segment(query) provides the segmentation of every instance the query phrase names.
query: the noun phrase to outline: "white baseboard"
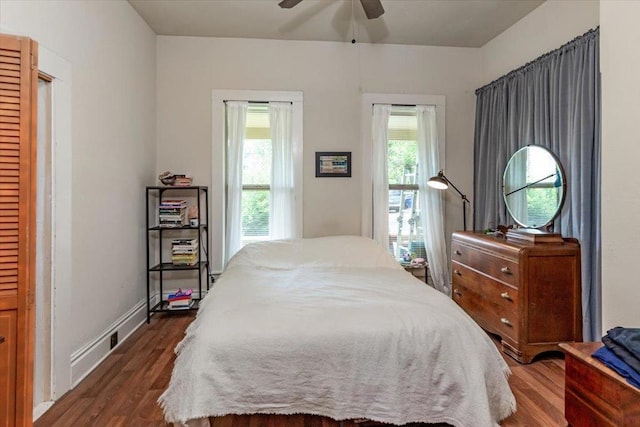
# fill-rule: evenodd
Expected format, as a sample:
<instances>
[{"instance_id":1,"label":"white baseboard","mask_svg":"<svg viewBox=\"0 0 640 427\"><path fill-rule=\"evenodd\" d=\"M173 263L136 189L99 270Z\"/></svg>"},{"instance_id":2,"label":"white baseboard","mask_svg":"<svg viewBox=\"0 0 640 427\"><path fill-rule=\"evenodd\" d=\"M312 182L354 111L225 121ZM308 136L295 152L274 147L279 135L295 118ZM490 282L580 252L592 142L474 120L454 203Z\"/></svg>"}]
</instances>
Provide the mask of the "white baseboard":
<instances>
[{"instance_id":1,"label":"white baseboard","mask_svg":"<svg viewBox=\"0 0 640 427\"><path fill-rule=\"evenodd\" d=\"M115 349L123 342L137 329L146 321L146 298L135 305L130 311L126 313L118 319L111 325L97 338L71 354L71 388L73 388L92 371L111 353L110 344L110 337L114 332L118 331L118 343Z\"/></svg>"},{"instance_id":2,"label":"white baseboard","mask_svg":"<svg viewBox=\"0 0 640 427\"><path fill-rule=\"evenodd\" d=\"M72 353L71 358L71 388L73 388L91 372L111 353L110 344L110 337L114 332L118 331L118 343L114 349L116 348L123 342L146 321L147 311L146 298L135 305L130 311L126 313L118 319L103 332L99 337ZM158 301L159 295L157 292L150 299L151 306L155 305ZM170 291L164 291L163 294L165 300L169 293L175 292L175 289ZM197 290L193 294L193 298L199 298L200 296ZM206 296L206 290L203 289L202 297Z\"/></svg>"},{"instance_id":3,"label":"white baseboard","mask_svg":"<svg viewBox=\"0 0 640 427\"><path fill-rule=\"evenodd\" d=\"M34 408L33 413L33 420L34 422L44 414L47 410L51 408L55 402L53 401L46 401L48 402L43 402L39 404Z\"/></svg>"}]
</instances>

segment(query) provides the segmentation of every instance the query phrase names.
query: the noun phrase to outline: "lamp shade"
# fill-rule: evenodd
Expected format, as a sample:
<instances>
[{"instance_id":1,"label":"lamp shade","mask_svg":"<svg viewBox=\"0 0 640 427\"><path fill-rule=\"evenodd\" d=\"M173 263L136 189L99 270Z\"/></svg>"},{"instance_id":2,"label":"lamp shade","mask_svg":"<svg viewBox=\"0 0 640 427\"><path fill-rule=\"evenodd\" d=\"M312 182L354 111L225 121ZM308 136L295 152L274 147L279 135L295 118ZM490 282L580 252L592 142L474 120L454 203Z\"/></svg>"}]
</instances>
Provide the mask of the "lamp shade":
<instances>
[{"instance_id":1,"label":"lamp shade","mask_svg":"<svg viewBox=\"0 0 640 427\"><path fill-rule=\"evenodd\" d=\"M449 185L447 180L443 177L441 173L437 174L439 175L430 178L427 183L430 187L443 190L443 189L447 189Z\"/></svg>"}]
</instances>

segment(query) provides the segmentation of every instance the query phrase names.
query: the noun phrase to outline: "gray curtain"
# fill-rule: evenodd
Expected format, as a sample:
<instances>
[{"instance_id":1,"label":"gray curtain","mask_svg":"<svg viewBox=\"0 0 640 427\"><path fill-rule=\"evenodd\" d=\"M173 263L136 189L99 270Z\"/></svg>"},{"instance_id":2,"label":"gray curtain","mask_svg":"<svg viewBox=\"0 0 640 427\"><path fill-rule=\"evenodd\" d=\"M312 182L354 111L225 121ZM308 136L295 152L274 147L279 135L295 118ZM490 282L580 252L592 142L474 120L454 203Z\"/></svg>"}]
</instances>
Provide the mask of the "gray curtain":
<instances>
[{"instance_id":1,"label":"gray curtain","mask_svg":"<svg viewBox=\"0 0 640 427\"><path fill-rule=\"evenodd\" d=\"M567 197L559 218L555 221L553 230L567 237L575 237L580 241L582 253L582 301L584 339L592 341L601 339L601 195L600 156L601 150L600 109L599 29L598 27L476 91L477 98L474 149L474 229L479 230L515 223L508 214L502 196L502 174L511 155L520 148L530 144L545 146L558 156L567 174Z\"/></svg>"}]
</instances>

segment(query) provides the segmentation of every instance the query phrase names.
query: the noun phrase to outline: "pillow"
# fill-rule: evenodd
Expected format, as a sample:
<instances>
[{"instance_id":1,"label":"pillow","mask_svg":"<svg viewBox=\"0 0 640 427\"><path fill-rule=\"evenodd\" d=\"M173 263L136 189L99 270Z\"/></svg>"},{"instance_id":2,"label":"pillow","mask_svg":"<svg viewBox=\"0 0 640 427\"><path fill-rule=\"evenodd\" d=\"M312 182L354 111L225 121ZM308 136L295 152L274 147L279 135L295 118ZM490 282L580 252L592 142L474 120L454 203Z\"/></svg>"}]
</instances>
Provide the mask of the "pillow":
<instances>
[{"instance_id":1,"label":"pillow","mask_svg":"<svg viewBox=\"0 0 640 427\"><path fill-rule=\"evenodd\" d=\"M340 267L373 268L379 267L388 268L401 268L399 264L385 249L372 239L359 236L330 236L321 238L302 239L299 243L300 250L295 253L296 264L301 267Z\"/></svg>"},{"instance_id":2,"label":"pillow","mask_svg":"<svg viewBox=\"0 0 640 427\"><path fill-rule=\"evenodd\" d=\"M388 252L372 239L358 236L328 236L316 238L280 240L253 243L245 246L228 262L227 268L239 266L262 267L276 269L284 269L314 267L340 267L373 268L378 267L400 269L402 268Z\"/></svg>"},{"instance_id":3,"label":"pillow","mask_svg":"<svg viewBox=\"0 0 640 427\"><path fill-rule=\"evenodd\" d=\"M225 268L229 268L237 266L260 267L266 267L276 269L290 269L294 267L294 255L295 251L294 246L296 245L297 239L291 240L276 240L261 242L257 242L246 245L242 248L230 259Z\"/></svg>"}]
</instances>

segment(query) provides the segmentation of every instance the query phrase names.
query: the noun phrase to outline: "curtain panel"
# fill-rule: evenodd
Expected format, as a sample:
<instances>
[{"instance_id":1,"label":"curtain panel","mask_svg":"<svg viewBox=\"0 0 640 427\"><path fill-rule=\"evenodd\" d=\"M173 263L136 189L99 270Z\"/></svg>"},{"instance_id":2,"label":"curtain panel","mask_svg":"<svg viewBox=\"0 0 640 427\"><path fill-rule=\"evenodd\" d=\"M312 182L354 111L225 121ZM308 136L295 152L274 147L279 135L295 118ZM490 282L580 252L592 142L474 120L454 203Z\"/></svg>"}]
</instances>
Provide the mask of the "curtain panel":
<instances>
[{"instance_id":1,"label":"curtain panel","mask_svg":"<svg viewBox=\"0 0 640 427\"><path fill-rule=\"evenodd\" d=\"M272 146L272 160L270 198L269 233L271 239L284 239L296 237L295 192L293 141L292 132L292 123L293 107L290 102L269 102L270 127Z\"/></svg>"},{"instance_id":2,"label":"curtain panel","mask_svg":"<svg viewBox=\"0 0 640 427\"><path fill-rule=\"evenodd\" d=\"M435 288L447 295L451 296L451 289L449 275L444 221L445 215L442 191L430 187L426 184L431 177L436 176L441 169L436 118L436 108L431 106L416 105L418 160L419 168L417 180L420 194L420 218L424 235L425 250Z\"/></svg>"},{"instance_id":3,"label":"curtain panel","mask_svg":"<svg viewBox=\"0 0 640 427\"><path fill-rule=\"evenodd\" d=\"M240 101L227 101L226 106L226 115L227 137L226 151L227 163L226 213L225 264L242 246L241 240L242 236L242 186L243 152L248 102Z\"/></svg>"},{"instance_id":4,"label":"curtain panel","mask_svg":"<svg viewBox=\"0 0 640 427\"><path fill-rule=\"evenodd\" d=\"M387 157L388 137L388 124L391 111L391 105L381 104L373 104L372 136L373 140L372 160L373 194L373 239L377 241L382 247L389 248L388 202L389 191L388 188L388 161Z\"/></svg>"},{"instance_id":5,"label":"curtain panel","mask_svg":"<svg viewBox=\"0 0 640 427\"><path fill-rule=\"evenodd\" d=\"M534 144L546 147L558 156L567 174L567 195L563 209L554 224L554 231L580 240L582 254L582 288L583 328L585 340L599 340L601 336L601 242L600 238L601 220L600 209L601 199L600 154L601 150L600 109L599 27L555 50L477 90L474 148L474 229L480 230L514 223L508 213L502 197L502 174L511 155L524 146Z\"/></svg>"}]
</instances>

